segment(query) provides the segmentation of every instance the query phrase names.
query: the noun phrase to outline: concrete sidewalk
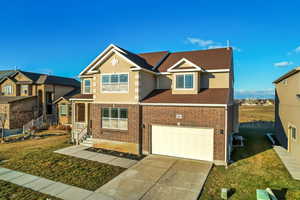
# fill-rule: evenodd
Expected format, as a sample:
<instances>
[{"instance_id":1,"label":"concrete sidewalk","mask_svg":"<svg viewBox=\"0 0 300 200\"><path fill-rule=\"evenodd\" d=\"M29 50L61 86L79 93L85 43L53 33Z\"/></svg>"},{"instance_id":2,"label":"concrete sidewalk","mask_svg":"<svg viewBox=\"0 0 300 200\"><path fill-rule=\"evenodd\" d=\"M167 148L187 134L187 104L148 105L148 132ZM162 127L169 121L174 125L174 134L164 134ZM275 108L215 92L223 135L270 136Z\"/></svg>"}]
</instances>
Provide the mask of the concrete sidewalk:
<instances>
[{"instance_id":1,"label":"concrete sidewalk","mask_svg":"<svg viewBox=\"0 0 300 200\"><path fill-rule=\"evenodd\" d=\"M101 193L96 193L92 191L87 190L73 186L54 181L40 177L12 170L5 168L0 167L0 180L3 180L23 187L28 188L41 193L47 194L51 196L56 197L67 200L100 200L98 199L105 200L113 200L113 198Z\"/></svg>"},{"instance_id":2,"label":"concrete sidewalk","mask_svg":"<svg viewBox=\"0 0 300 200\"><path fill-rule=\"evenodd\" d=\"M287 152L283 147L279 146L273 146L273 147L275 151L278 155L289 172L293 179L300 180L300 160L297 161L295 158L296 157L291 156L291 153Z\"/></svg>"},{"instance_id":3,"label":"concrete sidewalk","mask_svg":"<svg viewBox=\"0 0 300 200\"><path fill-rule=\"evenodd\" d=\"M110 165L117 166L125 168L128 168L132 166L138 162L138 161L130 159L117 157L115 156L99 153L89 151L85 150L90 147L80 146L72 146L57 150L53 152L58 153L66 155L84 159L98 162L103 163L109 164Z\"/></svg>"}]
</instances>

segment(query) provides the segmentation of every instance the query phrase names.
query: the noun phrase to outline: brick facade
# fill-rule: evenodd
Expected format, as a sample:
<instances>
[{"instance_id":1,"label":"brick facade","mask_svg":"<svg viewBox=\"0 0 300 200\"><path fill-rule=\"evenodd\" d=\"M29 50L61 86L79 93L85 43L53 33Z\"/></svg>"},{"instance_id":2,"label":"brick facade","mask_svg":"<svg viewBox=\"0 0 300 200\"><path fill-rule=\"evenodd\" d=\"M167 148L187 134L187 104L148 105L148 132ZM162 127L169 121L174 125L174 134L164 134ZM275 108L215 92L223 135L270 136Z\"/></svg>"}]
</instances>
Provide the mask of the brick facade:
<instances>
[{"instance_id":1,"label":"brick facade","mask_svg":"<svg viewBox=\"0 0 300 200\"><path fill-rule=\"evenodd\" d=\"M214 160L223 161L225 160L225 107L186 107L148 106L143 106L142 110L143 114L143 119L142 117L143 125L143 152L150 152L150 142L151 126L152 124L167 125L175 125L177 126L179 122L181 126L190 126L205 127L214 128ZM181 119L176 119L176 114L180 114L184 117Z\"/></svg>"},{"instance_id":2,"label":"brick facade","mask_svg":"<svg viewBox=\"0 0 300 200\"><path fill-rule=\"evenodd\" d=\"M135 143L140 150L141 139L141 117L140 112L141 106L137 105L119 104L91 104L90 108L91 130L93 137L93 138L98 139L110 140L118 142ZM108 108L106 107L127 108L128 110L128 130L118 130L102 128L101 121L101 108ZM141 151L139 150L138 150L139 153Z\"/></svg>"},{"instance_id":3,"label":"brick facade","mask_svg":"<svg viewBox=\"0 0 300 200\"><path fill-rule=\"evenodd\" d=\"M131 143L136 144L139 153L144 153L146 154L150 152L151 125L155 124L162 125L173 125L202 127L213 128L214 130L214 160L225 162L225 107L186 107L164 106L146 106L123 104L91 104L90 108L91 130L94 138L118 142ZM128 131L101 128L101 108L105 107L109 107L128 108ZM181 119L176 119L176 114L180 114L184 117ZM229 129L228 132L233 128L229 121L227 125ZM228 118L232 119L231 110L228 114Z\"/></svg>"}]
</instances>

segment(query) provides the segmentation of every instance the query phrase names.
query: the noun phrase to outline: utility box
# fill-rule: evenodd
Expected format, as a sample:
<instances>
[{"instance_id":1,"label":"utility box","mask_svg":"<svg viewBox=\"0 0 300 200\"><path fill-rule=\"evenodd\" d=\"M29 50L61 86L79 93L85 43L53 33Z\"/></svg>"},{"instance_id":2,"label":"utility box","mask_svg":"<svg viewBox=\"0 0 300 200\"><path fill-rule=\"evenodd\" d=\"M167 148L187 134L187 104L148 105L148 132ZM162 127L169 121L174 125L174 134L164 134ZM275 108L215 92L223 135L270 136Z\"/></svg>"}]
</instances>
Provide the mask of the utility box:
<instances>
[{"instance_id":1,"label":"utility box","mask_svg":"<svg viewBox=\"0 0 300 200\"><path fill-rule=\"evenodd\" d=\"M262 190L258 189L256 191L257 196L257 200L270 200L270 198L267 191L266 190Z\"/></svg>"},{"instance_id":2,"label":"utility box","mask_svg":"<svg viewBox=\"0 0 300 200\"><path fill-rule=\"evenodd\" d=\"M229 189L225 188L222 188L221 191L221 198L225 200L227 200L229 195L228 192L229 194Z\"/></svg>"}]
</instances>

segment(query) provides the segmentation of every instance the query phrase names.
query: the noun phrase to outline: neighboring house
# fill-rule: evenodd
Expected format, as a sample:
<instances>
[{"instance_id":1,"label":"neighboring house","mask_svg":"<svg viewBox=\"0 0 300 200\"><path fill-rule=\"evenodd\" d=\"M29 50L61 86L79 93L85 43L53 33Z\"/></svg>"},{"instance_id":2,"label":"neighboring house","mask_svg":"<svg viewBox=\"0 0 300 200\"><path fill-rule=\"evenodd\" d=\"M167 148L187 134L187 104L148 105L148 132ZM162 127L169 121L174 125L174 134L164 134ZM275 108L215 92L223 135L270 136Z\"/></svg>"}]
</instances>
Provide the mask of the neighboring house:
<instances>
[{"instance_id":1,"label":"neighboring house","mask_svg":"<svg viewBox=\"0 0 300 200\"><path fill-rule=\"evenodd\" d=\"M94 146L109 149L137 154L157 154L203 160L213 161L217 164L228 164L231 148L231 134L238 130L238 105L234 103L233 92L234 77L233 68L233 57L231 48L225 48L171 53L167 51L137 54L128 51L114 45L110 45L85 68L80 74L82 85L81 94L76 95L71 98L73 109L73 139L84 139L84 133L91 135Z\"/></svg>"},{"instance_id":2,"label":"neighboring house","mask_svg":"<svg viewBox=\"0 0 300 200\"><path fill-rule=\"evenodd\" d=\"M36 73L22 71L20 70L8 70L4 71L0 71L0 88L1 92L0 99L0 116L2 119L5 115L5 129L15 129L22 128L22 126L33 119L43 116L50 118L50 117L55 118L56 110L53 101L80 87L80 82L74 79L55 76Z\"/></svg>"},{"instance_id":3,"label":"neighboring house","mask_svg":"<svg viewBox=\"0 0 300 200\"><path fill-rule=\"evenodd\" d=\"M275 130L276 136L282 146L286 148L295 158L300 160L300 134L299 136L300 125L300 67L298 67L285 74L273 82L276 86L275 93Z\"/></svg>"},{"instance_id":4,"label":"neighboring house","mask_svg":"<svg viewBox=\"0 0 300 200\"><path fill-rule=\"evenodd\" d=\"M80 88L79 88L70 92L54 101L55 105L56 104L58 124L65 125L72 125L72 103L70 100L71 97L75 95L80 93Z\"/></svg>"}]
</instances>

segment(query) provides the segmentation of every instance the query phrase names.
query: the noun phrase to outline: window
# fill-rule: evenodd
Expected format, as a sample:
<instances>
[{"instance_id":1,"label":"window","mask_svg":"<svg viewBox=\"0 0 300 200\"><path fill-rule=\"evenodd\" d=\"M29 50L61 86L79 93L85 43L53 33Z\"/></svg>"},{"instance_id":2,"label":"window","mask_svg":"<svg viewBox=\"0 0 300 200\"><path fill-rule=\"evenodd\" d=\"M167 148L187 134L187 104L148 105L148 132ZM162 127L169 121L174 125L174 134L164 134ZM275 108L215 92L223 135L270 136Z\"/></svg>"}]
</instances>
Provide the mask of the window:
<instances>
[{"instance_id":1,"label":"window","mask_svg":"<svg viewBox=\"0 0 300 200\"><path fill-rule=\"evenodd\" d=\"M21 85L21 94L27 95L28 93L28 85Z\"/></svg>"},{"instance_id":2,"label":"window","mask_svg":"<svg viewBox=\"0 0 300 200\"><path fill-rule=\"evenodd\" d=\"M124 108L102 108L102 128L119 129L123 130L127 130L128 128L128 109Z\"/></svg>"},{"instance_id":3,"label":"window","mask_svg":"<svg viewBox=\"0 0 300 200\"><path fill-rule=\"evenodd\" d=\"M127 92L128 90L128 74L112 74L110 75L102 75L102 91L105 92Z\"/></svg>"},{"instance_id":4,"label":"window","mask_svg":"<svg viewBox=\"0 0 300 200\"><path fill-rule=\"evenodd\" d=\"M176 88L179 89L192 89L194 87L193 78L193 74L183 74L179 75L176 75Z\"/></svg>"},{"instance_id":5,"label":"window","mask_svg":"<svg viewBox=\"0 0 300 200\"><path fill-rule=\"evenodd\" d=\"M288 84L288 80L286 79L284 79L283 82L284 85L287 85Z\"/></svg>"},{"instance_id":6,"label":"window","mask_svg":"<svg viewBox=\"0 0 300 200\"><path fill-rule=\"evenodd\" d=\"M59 105L59 115L62 116L67 116L68 114L68 105L66 104L63 104Z\"/></svg>"},{"instance_id":7,"label":"window","mask_svg":"<svg viewBox=\"0 0 300 200\"><path fill-rule=\"evenodd\" d=\"M85 122L85 104L83 103L78 103L75 105L76 119L75 117L76 122Z\"/></svg>"},{"instance_id":8,"label":"window","mask_svg":"<svg viewBox=\"0 0 300 200\"><path fill-rule=\"evenodd\" d=\"M91 80L87 79L85 79L84 82L84 93L87 94L91 93Z\"/></svg>"},{"instance_id":9,"label":"window","mask_svg":"<svg viewBox=\"0 0 300 200\"><path fill-rule=\"evenodd\" d=\"M13 92L12 86L10 85L6 85L3 87L3 91L1 91L5 94L3 95L11 95Z\"/></svg>"},{"instance_id":10,"label":"window","mask_svg":"<svg viewBox=\"0 0 300 200\"><path fill-rule=\"evenodd\" d=\"M290 129L291 131L291 135L292 139L296 140L297 136L297 131L295 127L291 127Z\"/></svg>"}]
</instances>

